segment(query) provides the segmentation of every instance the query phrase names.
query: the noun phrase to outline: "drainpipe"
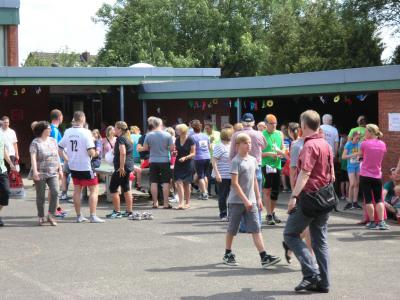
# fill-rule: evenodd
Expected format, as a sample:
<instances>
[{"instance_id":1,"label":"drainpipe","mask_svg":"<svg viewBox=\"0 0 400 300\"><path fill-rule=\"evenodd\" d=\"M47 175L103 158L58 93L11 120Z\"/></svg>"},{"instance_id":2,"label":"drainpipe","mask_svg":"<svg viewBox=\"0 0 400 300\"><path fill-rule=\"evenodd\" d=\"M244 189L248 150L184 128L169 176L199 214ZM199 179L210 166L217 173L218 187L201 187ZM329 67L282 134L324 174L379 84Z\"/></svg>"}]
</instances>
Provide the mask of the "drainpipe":
<instances>
[{"instance_id":1,"label":"drainpipe","mask_svg":"<svg viewBox=\"0 0 400 300\"><path fill-rule=\"evenodd\" d=\"M242 112L241 111L241 102L239 98L236 99L237 107L237 123L239 123L241 119Z\"/></svg>"},{"instance_id":2,"label":"drainpipe","mask_svg":"<svg viewBox=\"0 0 400 300\"><path fill-rule=\"evenodd\" d=\"M124 97L124 87L122 84L120 87L120 120L123 121L124 121L124 112L125 108Z\"/></svg>"},{"instance_id":3,"label":"drainpipe","mask_svg":"<svg viewBox=\"0 0 400 300\"><path fill-rule=\"evenodd\" d=\"M144 134L147 130L147 101L143 100L142 101L142 114L143 130Z\"/></svg>"}]
</instances>

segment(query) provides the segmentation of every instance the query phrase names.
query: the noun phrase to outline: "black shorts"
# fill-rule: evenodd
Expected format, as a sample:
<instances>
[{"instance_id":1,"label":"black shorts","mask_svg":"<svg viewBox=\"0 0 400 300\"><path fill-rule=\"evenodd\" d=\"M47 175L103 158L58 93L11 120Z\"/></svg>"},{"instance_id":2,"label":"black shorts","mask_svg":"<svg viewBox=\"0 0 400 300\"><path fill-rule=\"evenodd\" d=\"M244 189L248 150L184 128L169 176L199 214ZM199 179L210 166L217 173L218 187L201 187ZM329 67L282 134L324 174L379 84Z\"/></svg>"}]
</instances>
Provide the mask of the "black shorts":
<instances>
[{"instance_id":1,"label":"black shorts","mask_svg":"<svg viewBox=\"0 0 400 300\"><path fill-rule=\"evenodd\" d=\"M264 186L263 184L264 189L271 189L271 200L275 200L274 201L278 200L279 190L280 190L281 178L280 173L281 175L281 170L277 169L275 173L267 173L265 165L263 168L262 166L262 171L264 179Z\"/></svg>"},{"instance_id":2,"label":"black shorts","mask_svg":"<svg viewBox=\"0 0 400 300\"><path fill-rule=\"evenodd\" d=\"M207 175L207 171L209 167L210 163L210 159L204 159L200 160L195 160L195 170L197 174L199 180L200 179L204 179Z\"/></svg>"},{"instance_id":3,"label":"black shorts","mask_svg":"<svg viewBox=\"0 0 400 300\"><path fill-rule=\"evenodd\" d=\"M130 176L130 172L128 171L127 170L125 176L120 177L119 172L120 171L114 171L114 172L111 177L109 188L110 193L117 193L119 185L120 186L123 193L131 191L130 190L130 182L129 180Z\"/></svg>"},{"instance_id":4,"label":"black shorts","mask_svg":"<svg viewBox=\"0 0 400 300\"><path fill-rule=\"evenodd\" d=\"M95 178L96 176L96 174L92 171L78 171L70 170L71 176L73 179L84 180L90 180Z\"/></svg>"},{"instance_id":5,"label":"black shorts","mask_svg":"<svg viewBox=\"0 0 400 300\"><path fill-rule=\"evenodd\" d=\"M373 200L377 203L383 202L382 201L382 180L380 179L368 177L360 176L360 190L362 194L366 204L371 204Z\"/></svg>"},{"instance_id":6,"label":"black shorts","mask_svg":"<svg viewBox=\"0 0 400 300\"><path fill-rule=\"evenodd\" d=\"M340 170L340 182L348 182L349 180L348 174L347 170Z\"/></svg>"},{"instance_id":7,"label":"black shorts","mask_svg":"<svg viewBox=\"0 0 400 300\"><path fill-rule=\"evenodd\" d=\"M169 162L165 162L167 163L150 163L150 169L149 174L150 172L150 183L159 183L161 184L166 183L170 183L170 181L172 177L171 167Z\"/></svg>"},{"instance_id":8,"label":"black shorts","mask_svg":"<svg viewBox=\"0 0 400 300\"><path fill-rule=\"evenodd\" d=\"M9 181L7 172L5 172L0 174L0 206L7 206L9 202L10 189L9 188Z\"/></svg>"}]
</instances>

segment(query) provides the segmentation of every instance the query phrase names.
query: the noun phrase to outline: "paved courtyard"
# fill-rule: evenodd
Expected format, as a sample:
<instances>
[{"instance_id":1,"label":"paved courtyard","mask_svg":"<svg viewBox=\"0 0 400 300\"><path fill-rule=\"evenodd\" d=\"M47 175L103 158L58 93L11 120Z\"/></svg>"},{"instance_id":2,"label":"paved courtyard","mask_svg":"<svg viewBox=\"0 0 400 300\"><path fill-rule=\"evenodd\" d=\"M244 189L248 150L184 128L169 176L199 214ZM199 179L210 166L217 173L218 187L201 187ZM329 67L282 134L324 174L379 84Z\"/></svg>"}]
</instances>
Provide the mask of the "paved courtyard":
<instances>
[{"instance_id":1,"label":"paved courtyard","mask_svg":"<svg viewBox=\"0 0 400 300\"><path fill-rule=\"evenodd\" d=\"M65 209L70 210L70 215L55 228L48 226L38 227L33 189L29 187L26 199L12 200L10 206L3 209L2 214L6 226L0 229L0 299L185 299L399 299L400 266L399 262L400 226L391 223L391 231L368 231L355 224L360 216L354 213L336 213L331 216L329 238L331 258L331 292L327 294L294 294L293 289L302 278L297 260L288 266L284 260L281 244L284 224L272 227L263 226L263 236L268 252L282 257L282 262L266 271L260 268L259 257L248 234L240 234L234 243L234 251L240 264L237 268L221 264L224 248L224 236L226 225L217 220L217 202L214 198L207 201L193 200L192 209L184 211L158 209L152 211L155 218L151 221L110 220L103 224L76 224L72 204L64 204ZM288 194L282 196L278 213L284 219ZM103 202L99 206L98 215L102 217L112 208L110 204ZM150 210L150 202L141 201L136 204L136 210ZM87 204L83 211L88 214Z\"/></svg>"}]
</instances>

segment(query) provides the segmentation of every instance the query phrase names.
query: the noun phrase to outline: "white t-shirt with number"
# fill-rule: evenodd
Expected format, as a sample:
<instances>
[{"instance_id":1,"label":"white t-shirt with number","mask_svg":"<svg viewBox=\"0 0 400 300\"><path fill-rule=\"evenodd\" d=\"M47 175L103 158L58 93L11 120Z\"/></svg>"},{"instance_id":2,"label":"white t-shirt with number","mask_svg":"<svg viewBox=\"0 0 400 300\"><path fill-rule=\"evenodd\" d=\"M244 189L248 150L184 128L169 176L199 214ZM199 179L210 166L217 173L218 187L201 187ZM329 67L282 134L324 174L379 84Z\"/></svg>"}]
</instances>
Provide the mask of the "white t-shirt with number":
<instances>
[{"instance_id":1,"label":"white t-shirt with number","mask_svg":"<svg viewBox=\"0 0 400 300\"><path fill-rule=\"evenodd\" d=\"M92 171L91 163L91 159L87 151L88 150L95 147L93 139L91 132L87 129L80 127L73 127L66 130L63 138L59 143L59 147L65 150L67 154L68 160L68 165L70 170L77 171Z\"/></svg>"}]
</instances>

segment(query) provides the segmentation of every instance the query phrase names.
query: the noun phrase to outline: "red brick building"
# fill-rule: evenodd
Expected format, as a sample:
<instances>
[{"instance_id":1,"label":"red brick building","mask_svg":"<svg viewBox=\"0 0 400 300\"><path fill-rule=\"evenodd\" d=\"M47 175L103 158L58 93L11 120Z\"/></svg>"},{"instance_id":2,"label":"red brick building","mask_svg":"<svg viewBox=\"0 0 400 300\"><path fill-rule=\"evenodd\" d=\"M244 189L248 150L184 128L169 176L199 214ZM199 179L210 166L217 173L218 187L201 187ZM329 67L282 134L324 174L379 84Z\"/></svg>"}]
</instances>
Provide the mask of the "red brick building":
<instances>
[{"instance_id":1,"label":"red brick building","mask_svg":"<svg viewBox=\"0 0 400 300\"><path fill-rule=\"evenodd\" d=\"M334 124L341 133L348 133L351 128L356 126L356 120L359 115L365 115L369 123L378 124L384 135L383 139L389 148L384 161L384 171L396 165L400 157L400 65L389 66L351 69L257 77L179 82L153 83L143 84L139 98L147 103L149 114L155 114L159 111L173 119L180 116L185 120L189 120L195 117L201 120L211 116L219 127L229 118L231 122L236 122L242 113L253 112L257 121L262 121L267 113L273 113L277 115L280 124L298 120L300 113L307 109L314 109L322 115L326 113L332 114L334 118Z\"/></svg>"}]
</instances>

